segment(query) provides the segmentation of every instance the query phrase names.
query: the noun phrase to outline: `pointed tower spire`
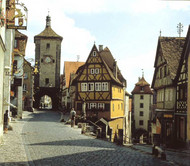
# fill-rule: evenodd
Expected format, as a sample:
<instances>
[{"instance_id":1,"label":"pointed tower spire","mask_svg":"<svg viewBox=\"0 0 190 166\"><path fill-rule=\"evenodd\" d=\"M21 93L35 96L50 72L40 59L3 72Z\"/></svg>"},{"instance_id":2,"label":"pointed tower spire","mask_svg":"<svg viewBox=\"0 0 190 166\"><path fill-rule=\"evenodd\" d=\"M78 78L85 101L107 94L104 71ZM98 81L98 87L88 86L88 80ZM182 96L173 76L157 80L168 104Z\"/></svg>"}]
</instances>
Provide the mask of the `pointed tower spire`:
<instances>
[{"instance_id":1,"label":"pointed tower spire","mask_svg":"<svg viewBox=\"0 0 190 166\"><path fill-rule=\"evenodd\" d=\"M49 10L48 12L48 16L46 18L46 28L49 27L51 27L51 17L49 15Z\"/></svg>"},{"instance_id":2,"label":"pointed tower spire","mask_svg":"<svg viewBox=\"0 0 190 166\"><path fill-rule=\"evenodd\" d=\"M144 78L144 69L142 69L142 78Z\"/></svg>"}]
</instances>

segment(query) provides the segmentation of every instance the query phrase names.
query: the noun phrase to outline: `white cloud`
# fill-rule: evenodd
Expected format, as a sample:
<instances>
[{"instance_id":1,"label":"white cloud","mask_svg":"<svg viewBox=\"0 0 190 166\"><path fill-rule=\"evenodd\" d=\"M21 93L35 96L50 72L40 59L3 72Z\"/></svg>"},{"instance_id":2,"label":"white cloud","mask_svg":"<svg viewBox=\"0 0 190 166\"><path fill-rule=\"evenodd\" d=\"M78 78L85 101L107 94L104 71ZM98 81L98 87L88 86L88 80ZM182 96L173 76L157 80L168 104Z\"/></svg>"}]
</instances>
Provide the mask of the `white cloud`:
<instances>
[{"instance_id":1,"label":"white cloud","mask_svg":"<svg viewBox=\"0 0 190 166\"><path fill-rule=\"evenodd\" d=\"M142 77L142 68L144 71L144 75L147 82L151 85L152 81L153 74L154 70L154 66L153 68L155 58L156 50L151 50L147 52L139 55L131 55L131 56L121 60L122 61L118 61L118 64L122 74L125 78L127 81L127 90L130 94L138 80L139 77Z\"/></svg>"},{"instance_id":2,"label":"white cloud","mask_svg":"<svg viewBox=\"0 0 190 166\"><path fill-rule=\"evenodd\" d=\"M51 25L53 30L59 35L63 37L62 46L62 65L61 70L62 72L63 65L63 61L69 60L71 61L75 61L78 54L79 56L80 54L80 61L85 61L89 53L89 46L90 44L90 49L93 45L94 40L95 42L95 37L86 29L77 27L74 20L65 15L64 10L62 10L62 3L64 2L55 0L55 3L53 3L49 0L45 1L39 1L35 0L31 1L26 0L26 5L29 11L29 18L28 31L23 33L27 34L29 38L27 45L26 53L27 57L33 57L34 59L35 53L34 36L40 33L44 30L46 22L45 21L46 17L48 13L48 8L51 4L50 17L51 15ZM71 5L71 2L68 1L68 5Z\"/></svg>"}]
</instances>

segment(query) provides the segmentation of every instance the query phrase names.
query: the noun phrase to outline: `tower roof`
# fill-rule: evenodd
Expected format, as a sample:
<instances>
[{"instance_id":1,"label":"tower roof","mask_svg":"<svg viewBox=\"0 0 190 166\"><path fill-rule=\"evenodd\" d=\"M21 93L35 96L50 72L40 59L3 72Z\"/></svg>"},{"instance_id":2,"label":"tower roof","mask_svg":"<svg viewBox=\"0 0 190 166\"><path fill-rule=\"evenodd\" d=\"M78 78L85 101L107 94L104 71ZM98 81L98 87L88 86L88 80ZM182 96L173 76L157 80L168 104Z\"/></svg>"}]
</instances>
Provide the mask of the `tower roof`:
<instances>
[{"instance_id":1,"label":"tower roof","mask_svg":"<svg viewBox=\"0 0 190 166\"><path fill-rule=\"evenodd\" d=\"M143 77L140 79L139 80L135 85L135 87L131 93L134 94L153 94L153 93L150 87L150 84L147 82L146 81L144 77Z\"/></svg>"},{"instance_id":2,"label":"tower roof","mask_svg":"<svg viewBox=\"0 0 190 166\"><path fill-rule=\"evenodd\" d=\"M62 40L63 38L64 37L60 36L54 32L52 28L51 27L51 17L48 15L46 18L46 26L44 30L39 34L34 37L34 39L43 38L58 38L56 39Z\"/></svg>"}]
</instances>

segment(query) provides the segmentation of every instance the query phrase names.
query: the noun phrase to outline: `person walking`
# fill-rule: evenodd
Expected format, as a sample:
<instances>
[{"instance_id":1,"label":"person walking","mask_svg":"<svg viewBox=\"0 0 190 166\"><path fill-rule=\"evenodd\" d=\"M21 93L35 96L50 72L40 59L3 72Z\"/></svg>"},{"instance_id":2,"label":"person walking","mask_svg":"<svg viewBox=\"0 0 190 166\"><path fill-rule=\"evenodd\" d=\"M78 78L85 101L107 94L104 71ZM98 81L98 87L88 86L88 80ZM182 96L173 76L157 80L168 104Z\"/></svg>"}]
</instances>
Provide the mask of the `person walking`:
<instances>
[{"instance_id":1,"label":"person walking","mask_svg":"<svg viewBox=\"0 0 190 166\"><path fill-rule=\"evenodd\" d=\"M71 127L74 127L75 126L75 122L76 110L75 112L74 108L72 108L70 113L71 123Z\"/></svg>"}]
</instances>

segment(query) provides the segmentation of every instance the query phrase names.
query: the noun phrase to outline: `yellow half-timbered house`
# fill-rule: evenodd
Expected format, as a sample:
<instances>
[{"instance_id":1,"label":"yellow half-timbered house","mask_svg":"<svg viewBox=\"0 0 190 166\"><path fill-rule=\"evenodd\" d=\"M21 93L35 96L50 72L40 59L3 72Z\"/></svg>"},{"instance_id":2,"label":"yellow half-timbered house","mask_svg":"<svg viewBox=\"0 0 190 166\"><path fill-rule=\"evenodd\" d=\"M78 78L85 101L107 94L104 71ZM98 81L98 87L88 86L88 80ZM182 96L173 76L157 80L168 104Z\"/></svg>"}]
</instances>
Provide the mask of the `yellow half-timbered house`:
<instances>
[{"instance_id":1,"label":"yellow half-timbered house","mask_svg":"<svg viewBox=\"0 0 190 166\"><path fill-rule=\"evenodd\" d=\"M72 84L76 86L75 110L77 111L77 114L82 115L85 107L85 111L87 119L93 120L94 122L101 121L107 126L106 132L106 136L109 132L111 142L115 137L119 137L123 134L118 135L119 131L121 134L123 129L124 115L124 105L125 105L124 101L126 82L118 68L117 63L114 59L110 51L107 47L103 50L103 46L99 46L99 51L95 45L94 45L87 59L85 64L78 69L77 75L74 79Z\"/></svg>"}]
</instances>

